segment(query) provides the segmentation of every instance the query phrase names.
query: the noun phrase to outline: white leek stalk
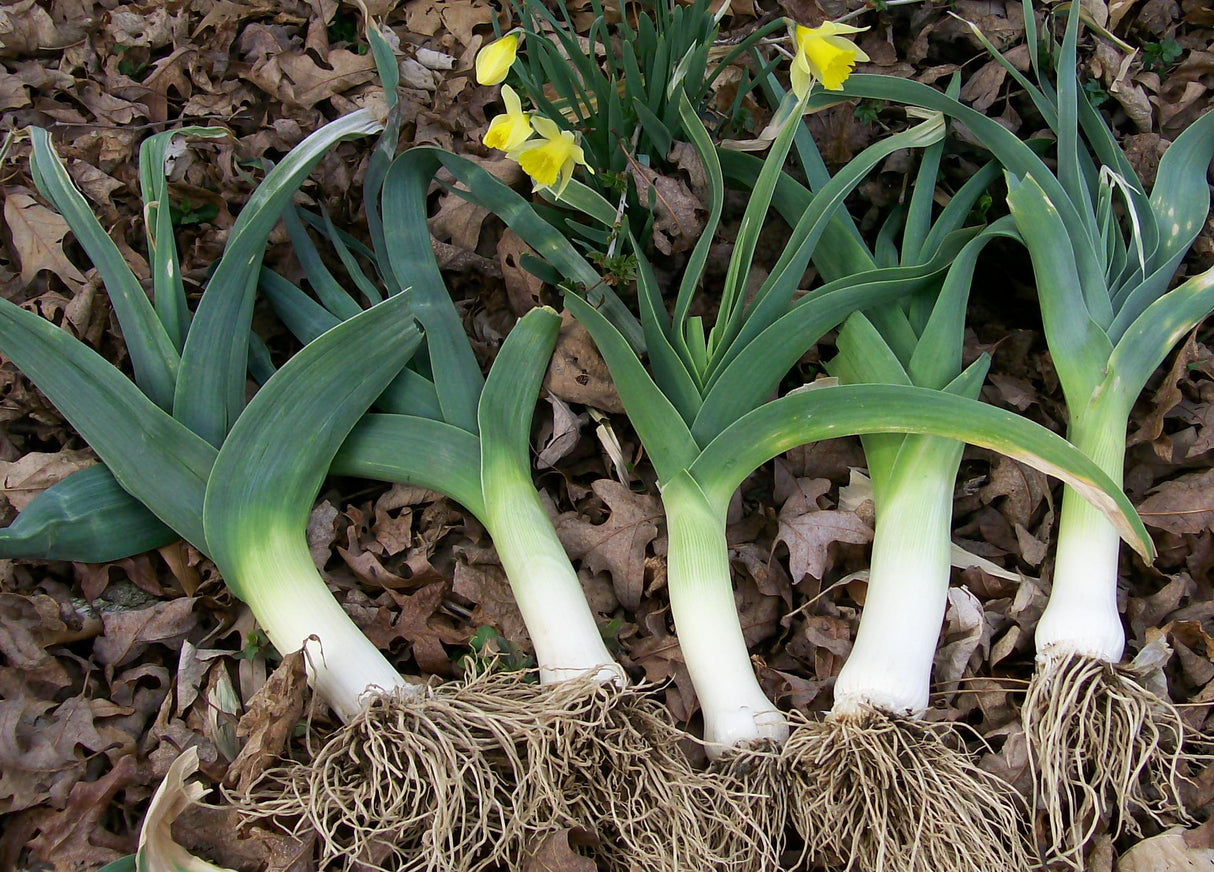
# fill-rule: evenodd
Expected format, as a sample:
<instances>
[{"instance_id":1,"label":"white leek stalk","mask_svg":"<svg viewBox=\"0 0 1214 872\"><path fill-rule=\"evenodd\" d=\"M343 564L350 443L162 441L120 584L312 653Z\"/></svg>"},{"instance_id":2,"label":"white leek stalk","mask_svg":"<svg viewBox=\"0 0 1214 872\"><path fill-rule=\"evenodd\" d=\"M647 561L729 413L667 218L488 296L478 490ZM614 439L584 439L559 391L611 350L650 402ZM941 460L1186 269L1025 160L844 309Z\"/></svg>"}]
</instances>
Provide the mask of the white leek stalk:
<instances>
[{"instance_id":1,"label":"white leek stalk","mask_svg":"<svg viewBox=\"0 0 1214 872\"><path fill-rule=\"evenodd\" d=\"M225 580L239 592L274 645L281 652L304 650L309 679L315 691L346 722L364 710L367 696L412 688L369 640L336 601L312 561L303 531L273 525L258 530L258 536L224 566Z\"/></svg>"},{"instance_id":2,"label":"white leek stalk","mask_svg":"<svg viewBox=\"0 0 1214 872\"><path fill-rule=\"evenodd\" d=\"M493 466L487 462L482 469L487 492L492 489L492 498L486 500L486 524L531 638L543 684L590 675L600 682L625 683L624 672L606 648L578 578L544 510L527 469L515 469L508 461Z\"/></svg>"},{"instance_id":3,"label":"white leek stalk","mask_svg":"<svg viewBox=\"0 0 1214 872\"><path fill-rule=\"evenodd\" d=\"M783 743L790 731L784 715L771 703L758 684L741 628L734 599L725 535L725 510L714 508L694 480L684 471L663 487L662 497L669 535L667 584L681 649L703 712L706 749L711 758L766 740Z\"/></svg>"},{"instance_id":4,"label":"white leek stalk","mask_svg":"<svg viewBox=\"0 0 1214 872\"><path fill-rule=\"evenodd\" d=\"M894 476L878 504L869 580L861 620L852 649L835 683L832 714L858 716L873 709L897 716L919 717L928 706L931 670L946 607L950 575L951 531L954 481L963 445L940 439L907 436Z\"/></svg>"},{"instance_id":5,"label":"white leek stalk","mask_svg":"<svg viewBox=\"0 0 1214 872\"><path fill-rule=\"evenodd\" d=\"M1058 533L1058 546L1049 601L1036 629L1035 640L1039 658L1080 655L1111 663L1119 663L1124 650L1125 636L1117 605L1117 578L1121 538L1105 517L1068 488L1064 489ZM1096 401L1072 420L1067 433L1071 442L1099 465L1118 485L1122 482L1128 410L1115 398Z\"/></svg>"}]
</instances>

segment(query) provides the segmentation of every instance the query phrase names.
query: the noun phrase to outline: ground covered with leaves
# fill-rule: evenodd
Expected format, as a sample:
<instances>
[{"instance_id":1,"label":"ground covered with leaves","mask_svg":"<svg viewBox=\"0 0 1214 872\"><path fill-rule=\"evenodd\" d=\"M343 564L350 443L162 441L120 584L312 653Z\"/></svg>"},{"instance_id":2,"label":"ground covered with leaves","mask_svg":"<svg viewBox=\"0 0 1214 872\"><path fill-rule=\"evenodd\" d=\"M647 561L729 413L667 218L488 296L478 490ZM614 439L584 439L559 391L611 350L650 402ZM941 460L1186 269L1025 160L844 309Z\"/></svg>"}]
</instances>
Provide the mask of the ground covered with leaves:
<instances>
[{"instance_id":1,"label":"ground covered with leaves","mask_svg":"<svg viewBox=\"0 0 1214 872\"><path fill-rule=\"evenodd\" d=\"M187 124L222 124L232 138L192 145L176 158L170 191L188 289L197 292L261 170L253 160L279 157L324 122L380 98L374 65L359 32L367 12L398 36L406 120L402 145L434 144L471 156L524 191L520 169L479 145L497 96L468 75L500 9L484 0L370 0L364 10L332 0L185 0L124 4L111 0L18 0L0 9L0 103L7 131L47 126L77 183L140 276L148 280L137 172L138 143L153 133ZM333 724L326 712L310 708L299 658L280 659L204 557L177 544L109 565L0 561L0 869L91 870L133 851L148 799L182 750L194 748L211 783L247 784L305 731ZM568 320L549 372L533 442L536 477L610 645L632 676L658 683L675 717L695 731L698 707L673 632L665 591L666 535L653 477L591 341ZM310 549L344 607L403 673L456 680L471 658L527 666L530 643L485 530L459 506L424 490L331 479L310 517ZM873 507L856 472L865 465L858 440L838 440L794 450L748 480L733 502L728 533L741 621L765 690L790 709L825 710L863 607ZM1125 484L1160 548L1153 567L1126 555L1121 590L1131 646L1151 686L1180 703L1189 726L1209 730L1214 670L1214 336L1201 327L1157 374L1133 413ZM954 539L974 560L956 574L935 667L931 720L965 724L987 767L1028 793L1029 772L1018 706L1033 667L1032 631L1044 606L1059 491L1049 480L1013 461L970 449L956 485ZM1147 185L1166 143L1212 103L1214 12L1201 0L1093 0L1091 14L1136 53L1087 36L1082 49L1088 92L1118 131ZM1036 132L1015 85L950 12L971 20L1026 67L1021 6L1011 0L958 0L954 3L874 4L860 44L872 60L861 68L940 84L960 70L963 99L1026 137ZM27 139L6 143L0 293L79 336L120 367L128 364L100 279L30 181ZM1030 272L1020 252L992 245L975 282L967 354L994 356L984 398L1061 430L1066 416L1036 316ZM431 223L435 249L486 366L517 315L556 296L521 268L524 243L456 195L434 194ZM0 367L0 520L9 521L42 489L96 459L59 414L14 368ZM311 845L266 829L235 840L232 812L195 809L173 828L179 841L234 869L313 869ZM366 233L358 193L372 145L346 142L325 158L302 194L356 236ZM691 161L673 177L653 179L664 203L655 241L673 275L704 214L703 182ZM1097 843L1091 870L1165 869L1164 858L1210 863L1214 824L1126 851L1154 829ZM876 137L905 124L905 113L865 102L825 111L811 123L827 163L835 167ZM775 15L813 24L859 7L832 0L733 0L722 29L735 38ZM848 204L868 229L905 195L912 162L896 153ZM539 848L534 869L592 870L575 834ZM1194 772L1184 796L1197 825L1214 812L1214 769ZM946 172L961 180L982 160L959 132ZM266 262L289 278L301 275L279 230ZM1213 224L1184 268L1191 274L1214 263ZM256 325L278 354L292 347L267 310ZM775 222L759 262L775 263L783 230ZM793 376L802 381L817 375L819 354L810 353ZM714 263L723 272L732 238L727 223ZM756 131L767 115L753 100L744 106Z\"/></svg>"}]
</instances>

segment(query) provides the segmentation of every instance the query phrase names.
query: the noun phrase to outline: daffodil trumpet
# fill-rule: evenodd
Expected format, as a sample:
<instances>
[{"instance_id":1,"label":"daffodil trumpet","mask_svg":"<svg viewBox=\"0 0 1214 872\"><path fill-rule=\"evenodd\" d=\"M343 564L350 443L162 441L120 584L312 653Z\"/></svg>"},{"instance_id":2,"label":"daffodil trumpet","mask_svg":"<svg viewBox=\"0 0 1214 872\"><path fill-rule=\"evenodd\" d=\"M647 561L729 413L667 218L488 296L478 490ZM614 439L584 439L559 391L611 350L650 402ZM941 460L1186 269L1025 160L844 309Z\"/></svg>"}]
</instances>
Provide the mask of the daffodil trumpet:
<instances>
[{"instance_id":1,"label":"daffodil trumpet","mask_svg":"<svg viewBox=\"0 0 1214 872\"><path fill-rule=\"evenodd\" d=\"M823 88L833 91L838 90L851 74L856 63L869 61L869 56L847 37L869 29L828 21L813 29L796 23L791 25L792 37L796 50L790 69L791 90L802 100L807 97L814 83L820 82Z\"/></svg>"}]
</instances>

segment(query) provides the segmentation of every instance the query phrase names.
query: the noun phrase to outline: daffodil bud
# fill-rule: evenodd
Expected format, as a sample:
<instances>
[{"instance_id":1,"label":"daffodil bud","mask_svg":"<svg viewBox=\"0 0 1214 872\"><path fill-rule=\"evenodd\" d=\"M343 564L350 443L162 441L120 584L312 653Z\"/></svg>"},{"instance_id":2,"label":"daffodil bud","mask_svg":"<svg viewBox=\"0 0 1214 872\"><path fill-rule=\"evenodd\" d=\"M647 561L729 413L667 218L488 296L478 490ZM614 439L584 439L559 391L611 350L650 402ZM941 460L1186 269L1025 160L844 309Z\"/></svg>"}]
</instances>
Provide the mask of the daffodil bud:
<instances>
[{"instance_id":1,"label":"daffodil bud","mask_svg":"<svg viewBox=\"0 0 1214 872\"><path fill-rule=\"evenodd\" d=\"M478 83L484 85L495 85L503 82L516 58L520 38L514 33L510 33L483 47L477 54L475 61L475 72Z\"/></svg>"}]
</instances>

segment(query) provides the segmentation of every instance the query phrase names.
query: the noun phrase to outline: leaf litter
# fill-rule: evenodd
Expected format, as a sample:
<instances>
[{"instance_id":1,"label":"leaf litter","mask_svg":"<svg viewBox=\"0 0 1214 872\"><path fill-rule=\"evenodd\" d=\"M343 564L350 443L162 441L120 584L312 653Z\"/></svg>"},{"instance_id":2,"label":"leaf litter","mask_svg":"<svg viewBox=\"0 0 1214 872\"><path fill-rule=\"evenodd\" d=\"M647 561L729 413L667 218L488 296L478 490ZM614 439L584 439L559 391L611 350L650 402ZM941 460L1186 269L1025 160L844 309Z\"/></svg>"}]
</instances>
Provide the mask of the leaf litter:
<instances>
[{"instance_id":1,"label":"leaf litter","mask_svg":"<svg viewBox=\"0 0 1214 872\"><path fill-rule=\"evenodd\" d=\"M136 849L138 826L182 750L197 754L200 777L209 784L256 779L279 753L298 753L304 724L324 729L332 718L308 698L296 662L273 653L206 560L184 545L103 566L0 561L0 869L93 870ZM196 293L249 191L249 160L281 155L322 122L378 97L372 63L358 39L359 10L332 0L98 5L88 0L18 1L0 10L0 103L9 129L50 125L71 173L140 277L147 279L136 172L138 143L150 133L189 123L222 123L232 140L189 145L176 160L170 183L188 292ZM676 718L695 731L698 711L665 604L665 531L648 468L592 342L567 322L551 367L534 443L549 504L607 636L627 669L654 684ZM764 688L796 708L824 711L863 608L869 520L861 507L844 507L844 491L863 458L854 440L799 448L745 484L729 515L730 547L743 623ZM347 610L406 673L456 678L474 640L526 656L528 641L484 532L460 507L432 493L334 481L312 516L309 544ZM1133 651L1165 643L1176 653L1157 669L1192 729L1210 729L1214 687L1214 354L1209 331L1201 327L1157 375L1134 412L1125 486L1156 536L1160 557L1152 568L1126 557L1124 598ZM957 573L943 632L931 721L968 723L983 768L1028 791L1018 695L1033 666L1031 631L1045 594L1033 575L1049 563L1056 490L1019 465L970 449L957 482L954 533L965 549L1003 569L997 576L976 565ZM1084 68L1124 136L1131 161L1148 180L1166 143L1208 105L1214 84L1213 21L1201 0L1088 3L1103 25L1143 51L1134 56L1100 41L1089 46ZM367 5L396 34L405 71L405 143L434 143L485 160L479 141L494 96L465 75L497 12L483 0L378 0ZM37 197L27 168L28 147L17 139L3 167L6 232L0 240L0 292L73 330L119 366L128 366L106 299L63 222ZM980 46L940 8L926 4L887 10L864 42L871 68L936 83L965 66L967 99L1025 135L1034 133L1000 68L971 66ZM548 297L517 268L526 248L483 214L440 194L432 225L469 323L502 324ZM1028 279L1016 268L973 303L968 357L993 349L996 362L986 397L1058 429L1065 417L1038 326L1025 319ZM0 371L0 513L6 523L39 491L92 457L38 392L6 364ZM191 851L232 869L314 869L312 844L262 828L233 841L224 811L186 803L171 830ZM1143 819L1144 840L1098 844L1091 868L1154 870L1209 862L1210 828L1163 833ZM366 144L342 144L301 194L356 235L366 234L357 192L369 156ZM645 177L664 209L654 231L674 258L692 242L704 206L697 165L687 161L678 177ZM829 163L841 162L876 138L887 119L865 120L841 106L810 120ZM596 869L596 834L564 828L533 846L525 872ZM843 2L734 2L723 27L745 29L762 13L789 14L812 23L857 7ZM955 8L1003 45L1016 45L1023 31L1018 3L962 1ZM892 164L855 204L867 221L897 200L907 167ZM1185 786L1188 809L1200 821L1214 812L1214 777L1206 770ZM1190 272L1214 263L1214 225L1196 243ZM297 276L284 236L276 234L266 263ZM1181 51L1172 64L1143 63L1170 39ZM589 25L589 3L570 3L573 20ZM489 355L503 331L476 331Z\"/></svg>"}]
</instances>

